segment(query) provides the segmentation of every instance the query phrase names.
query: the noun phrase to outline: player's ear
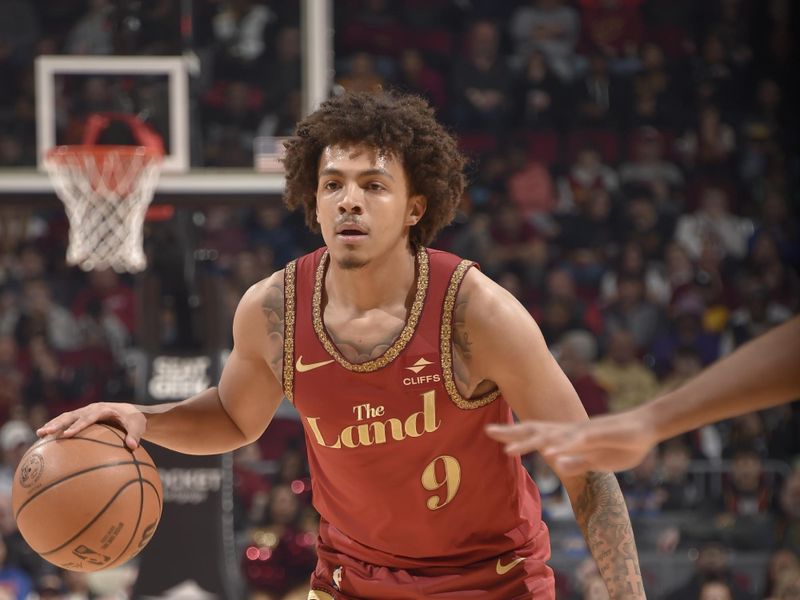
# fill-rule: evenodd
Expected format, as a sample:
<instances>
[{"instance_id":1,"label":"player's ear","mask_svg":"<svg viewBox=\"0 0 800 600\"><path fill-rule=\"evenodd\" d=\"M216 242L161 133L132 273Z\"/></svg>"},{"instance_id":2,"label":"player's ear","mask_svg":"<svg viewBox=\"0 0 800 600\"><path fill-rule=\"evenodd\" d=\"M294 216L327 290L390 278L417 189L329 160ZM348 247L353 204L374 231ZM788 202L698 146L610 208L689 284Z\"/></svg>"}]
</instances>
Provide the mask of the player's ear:
<instances>
[{"instance_id":1,"label":"player's ear","mask_svg":"<svg viewBox=\"0 0 800 600\"><path fill-rule=\"evenodd\" d=\"M427 209L427 198L422 195L415 195L409 198L409 203L406 222L406 226L414 226L421 220Z\"/></svg>"}]
</instances>

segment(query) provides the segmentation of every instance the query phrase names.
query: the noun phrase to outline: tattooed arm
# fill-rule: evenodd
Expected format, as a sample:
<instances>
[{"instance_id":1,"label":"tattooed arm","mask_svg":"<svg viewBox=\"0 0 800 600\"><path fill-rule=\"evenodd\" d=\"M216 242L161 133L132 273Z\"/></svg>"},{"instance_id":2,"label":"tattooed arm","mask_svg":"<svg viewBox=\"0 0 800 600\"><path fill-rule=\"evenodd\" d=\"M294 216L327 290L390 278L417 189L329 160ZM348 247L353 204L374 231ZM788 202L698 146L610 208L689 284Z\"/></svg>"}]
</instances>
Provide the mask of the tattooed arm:
<instances>
[{"instance_id":1,"label":"tattooed arm","mask_svg":"<svg viewBox=\"0 0 800 600\"><path fill-rule=\"evenodd\" d=\"M510 294L473 268L467 273L460 289L454 314L453 341L454 359L462 362L461 366L454 365L461 393L471 392L491 382L496 383L508 403L521 420L534 419L547 421L578 422L587 420L586 413L573 387L550 353L538 327L525 308ZM624 502L614 475L592 474L586 477L574 478L561 477L570 496L577 520L583 531L588 545L599 566L612 600L644 598L633 534ZM491 435L500 441L502 437Z\"/></svg>"},{"instance_id":2,"label":"tattooed arm","mask_svg":"<svg viewBox=\"0 0 800 600\"><path fill-rule=\"evenodd\" d=\"M212 387L184 401L153 406L142 406L123 403L95 403L56 417L37 432L41 436L61 431L66 436L74 435L90 424L102 420L116 422L127 431L126 443L133 448L143 438L168 448L188 454L214 454L232 450L257 439L270 421L282 397L282 386L270 367L281 362L269 350L274 347L283 347L283 276L281 272L252 287L243 297L237 309L233 324L234 347L225 365L218 387Z\"/></svg>"},{"instance_id":3,"label":"tattooed arm","mask_svg":"<svg viewBox=\"0 0 800 600\"><path fill-rule=\"evenodd\" d=\"M611 599L639 600L645 597L633 532L624 499L615 476L610 473L589 472L584 476L570 480L562 478L570 496L576 520L582 530L584 537L605 582Z\"/></svg>"}]
</instances>

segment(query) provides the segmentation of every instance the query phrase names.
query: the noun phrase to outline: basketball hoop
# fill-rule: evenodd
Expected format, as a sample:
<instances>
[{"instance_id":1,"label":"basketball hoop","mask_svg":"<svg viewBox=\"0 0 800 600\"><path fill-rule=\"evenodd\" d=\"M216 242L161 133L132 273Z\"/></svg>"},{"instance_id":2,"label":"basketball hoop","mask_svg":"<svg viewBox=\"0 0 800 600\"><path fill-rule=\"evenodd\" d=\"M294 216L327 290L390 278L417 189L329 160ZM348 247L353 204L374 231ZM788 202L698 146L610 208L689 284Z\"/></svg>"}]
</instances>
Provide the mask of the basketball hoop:
<instances>
[{"instance_id":1,"label":"basketball hoop","mask_svg":"<svg viewBox=\"0 0 800 600\"><path fill-rule=\"evenodd\" d=\"M148 207L153 197L160 173L163 150L160 138L141 121L130 115L92 115L88 122L83 144L62 146L51 149L46 155L44 163L57 194L64 204L70 225L67 262L87 270L111 268L118 272L137 272L145 269L146 261L143 249L142 229ZM99 134L112 119L126 120L141 146L94 145Z\"/></svg>"}]
</instances>

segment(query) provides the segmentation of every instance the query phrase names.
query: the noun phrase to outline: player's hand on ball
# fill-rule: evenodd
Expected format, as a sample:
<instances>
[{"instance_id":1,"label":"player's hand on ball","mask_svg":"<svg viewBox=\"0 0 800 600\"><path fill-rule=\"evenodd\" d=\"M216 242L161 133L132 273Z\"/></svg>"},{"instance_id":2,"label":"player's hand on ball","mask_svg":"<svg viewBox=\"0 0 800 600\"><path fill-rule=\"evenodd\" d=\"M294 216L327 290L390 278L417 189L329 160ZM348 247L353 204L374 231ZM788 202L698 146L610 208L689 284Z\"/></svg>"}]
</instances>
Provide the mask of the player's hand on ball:
<instances>
[{"instance_id":1,"label":"player's hand on ball","mask_svg":"<svg viewBox=\"0 0 800 600\"><path fill-rule=\"evenodd\" d=\"M102 422L110 422L121 426L126 432L125 444L131 449L137 448L146 427L146 417L134 405L126 403L116 403L100 402L91 404L72 411L65 412L51 420L36 431L38 437L59 434L63 437L72 437L93 423Z\"/></svg>"}]
</instances>

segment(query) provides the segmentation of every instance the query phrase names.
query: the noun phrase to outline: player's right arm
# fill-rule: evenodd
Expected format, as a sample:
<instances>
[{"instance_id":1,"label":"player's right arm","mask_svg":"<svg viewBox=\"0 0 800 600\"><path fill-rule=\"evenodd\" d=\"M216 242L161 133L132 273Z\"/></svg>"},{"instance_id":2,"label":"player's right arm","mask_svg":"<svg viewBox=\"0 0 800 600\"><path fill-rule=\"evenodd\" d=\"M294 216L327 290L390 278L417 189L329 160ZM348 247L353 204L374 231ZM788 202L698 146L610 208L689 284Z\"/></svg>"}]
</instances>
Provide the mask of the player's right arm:
<instances>
[{"instance_id":1,"label":"player's right arm","mask_svg":"<svg viewBox=\"0 0 800 600\"><path fill-rule=\"evenodd\" d=\"M635 467L655 444L703 425L749 412L768 408L800 397L800 317L796 317L743 346L711 366L679 388L639 407L619 414L599 417L578 425L569 425L532 421L501 428L507 451L518 454L537 450L556 463L559 469L572 474L588 470L618 471Z\"/></svg>"},{"instance_id":2,"label":"player's right arm","mask_svg":"<svg viewBox=\"0 0 800 600\"><path fill-rule=\"evenodd\" d=\"M241 299L234 318L233 329L234 347L225 365L218 385L184 401L150 406L99 402L59 415L36 432L41 437L52 434L72 436L94 422L111 421L120 425L127 431L126 444L134 449L142 438L170 449L189 454L214 454L230 451L258 439L269 424L283 396L280 374L283 343L283 270L249 288Z\"/></svg>"}]
</instances>

